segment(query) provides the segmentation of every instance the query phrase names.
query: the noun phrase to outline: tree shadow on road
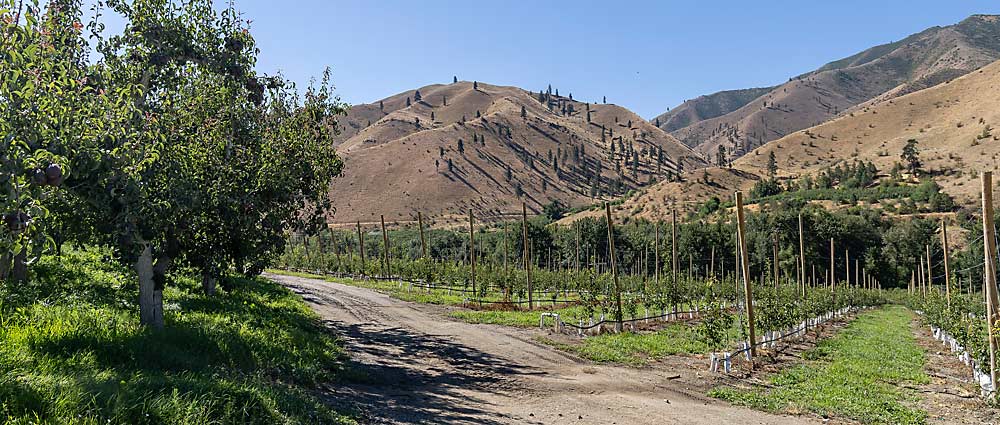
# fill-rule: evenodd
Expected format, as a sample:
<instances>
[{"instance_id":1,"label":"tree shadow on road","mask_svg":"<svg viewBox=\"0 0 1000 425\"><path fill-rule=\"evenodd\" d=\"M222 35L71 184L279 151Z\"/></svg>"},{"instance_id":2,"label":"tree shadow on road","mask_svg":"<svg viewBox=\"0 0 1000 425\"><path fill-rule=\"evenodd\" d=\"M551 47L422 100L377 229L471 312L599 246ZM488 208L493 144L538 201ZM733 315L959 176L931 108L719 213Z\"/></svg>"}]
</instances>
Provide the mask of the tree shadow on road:
<instances>
[{"instance_id":1,"label":"tree shadow on road","mask_svg":"<svg viewBox=\"0 0 1000 425\"><path fill-rule=\"evenodd\" d=\"M470 393L486 393L510 394L514 391L522 391L513 378L518 375L537 373L529 368L455 342L446 336L419 334L403 328L386 328L370 324L349 325L336 321L328 320L324 322L341 337L352 358L346 380L330 390L331 403L356 410L364 423L440 423L491 424L510 423L514 419L497 413L489 408L491 401L478 398Z\"/></svg>"}]
</instances>

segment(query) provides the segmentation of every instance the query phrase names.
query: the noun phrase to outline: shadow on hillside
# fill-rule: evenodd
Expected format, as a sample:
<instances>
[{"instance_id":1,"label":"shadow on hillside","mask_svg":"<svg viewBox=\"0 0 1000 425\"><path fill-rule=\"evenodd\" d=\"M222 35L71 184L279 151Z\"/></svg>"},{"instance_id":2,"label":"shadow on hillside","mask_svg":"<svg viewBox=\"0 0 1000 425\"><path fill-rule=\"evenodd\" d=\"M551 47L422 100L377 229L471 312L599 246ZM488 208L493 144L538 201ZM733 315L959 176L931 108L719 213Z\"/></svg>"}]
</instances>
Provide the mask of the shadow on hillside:
<instances>
[{"instance_id":1,"label":"shadow on hillside","mask_svg":"<svg viewBox=\"0 0 1000 425\"><path fill-rule=\"evenodd\" d=\"M513 376L533 372L527 368L460 344L443 336L419 334L403 328L386 329L372 324L347 325L341 322L327 320L326 324L337 332L351 353L352 361L348 366L353 372L346 385L330 388L329 402L359 411L366 423L439 423L492 424L509 423L512 418L495 414L488 401L474 397L470 392L484 392L503 393L515 388Z\"/></svg>"}]
</instances>

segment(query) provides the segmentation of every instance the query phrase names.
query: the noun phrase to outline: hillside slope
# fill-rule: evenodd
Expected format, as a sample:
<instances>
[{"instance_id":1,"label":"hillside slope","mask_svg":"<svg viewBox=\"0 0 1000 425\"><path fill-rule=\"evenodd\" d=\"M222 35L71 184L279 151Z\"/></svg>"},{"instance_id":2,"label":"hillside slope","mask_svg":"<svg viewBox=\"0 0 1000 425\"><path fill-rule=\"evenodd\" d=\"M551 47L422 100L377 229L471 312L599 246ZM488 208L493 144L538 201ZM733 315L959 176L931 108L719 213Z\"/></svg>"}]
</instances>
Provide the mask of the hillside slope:
<instances>
[{"instance_id":1,"label":"hillside slope","mask_svg":"<svg viewBox=\"0 0 1000 425\"><path fill-rule=\"evenodd\" d=\"M779 178L795 178L858 160L872 161L884 176L897 164L901 162L902 147L911 139L916 140L920 158L923 164L921 176L930 176L961 205L974 207L979 201L978 172L986 170L1000 171L1000 107L1000 60L954 80L898 97L866 103L838 118L767 143L735 161L732 169L713 167L685 172L683 182L664 181L649 187L624 200L615 210L619 216L667 219L671 208L688 211L714 196L727 201L735 190L747 191L766 174L768 158L774 152ZM566 221L589 215L585 212Z\"/></svg>"},{"instance_id":2,"label":"hillside slope","mask_svg":"<svg viewBox=\"0 0 1000 425\"><path fill-rule=\"evenodd\" d=\"M781 174L800 175L856 159L871 161L883 172L887 172L897 162L902 162L900 156L904 145L911 139L917 140L925 174L931 175L962 204L973 205L978 201L979 184L976 180L976 171L997 170L1000 153L1000 132L993 129L1000 124L1000 62L996 62L957 79L899 97L875 102L850 112L845 116L769 143L736 161L735 167L748 170L761 170L766 166L769 155L774 152Z\"/></svg>"},{"instance_id":3,"label":"hillside slope","mask_svg":"<svg viewBox=\"0 0 1000 425\"><path fill-rule=\"evenodd\" d=\"M334 180L330 190L337 210L332 222L377 221L382 214L389 221L414 220L418 211L440 222L461 220L471 207L484 221L519 211L522 200L534 213L555 199L572 206L589 204L602 197L615 196L662 179L677 172L704 166L704 162L671 136L619 105L580 103L569 98L508 87L462 81L445 85L433 85L399 94L371 104L355 106L341 122L346 127L337 149L346 162L344 175Z\"/></svg>"},{"instance_id":4,"label":"hillside slope","mask_svg":"<svg viewBox=\"0 0 1000 425\"><path fill-rule=\"evenodd\" d=\"M760 88L754 88L722 91L688 100L674 108L656 117L653 122L660 128L668 132L672 132L696 123L730 113L774 89L774 87L764 87Z\"/></svg>"},{"instance_id":5,"label":"hillside slope","mask_svg":"<svg viewBox=\"0 0 1000 425\"><path fill-rule=\"evenodd\" d=\"M671 132L680 140L713 160L721 145L731 157L737 157L767 142L827 121L862 103L878 97L887 100L945 82L1000 59L1000 17L992 15L974 15L955 25L931 28L896 42L880 45L843 59L828 64L816 70L794 78L727 114L698 121ZM668 123L660 119L661 128L667 128Z\"/></svg>"}]
</instances>

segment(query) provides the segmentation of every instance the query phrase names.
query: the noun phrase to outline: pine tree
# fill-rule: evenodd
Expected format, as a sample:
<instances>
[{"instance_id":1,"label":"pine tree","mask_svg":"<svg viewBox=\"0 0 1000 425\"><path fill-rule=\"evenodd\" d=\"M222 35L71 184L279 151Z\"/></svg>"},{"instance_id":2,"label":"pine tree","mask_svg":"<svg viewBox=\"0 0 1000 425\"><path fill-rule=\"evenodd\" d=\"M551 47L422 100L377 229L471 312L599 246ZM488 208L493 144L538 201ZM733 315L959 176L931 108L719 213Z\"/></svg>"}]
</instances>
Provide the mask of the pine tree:
<instances>
[{"instance_id":1,"label":"pine tree","mask_svg":"<svg viewBox=\"0 0 1000 425\"><path fill-rule=\"evenodd\" d=\"M478 110L476 110L476 118L480 118L481 116L480 111Z\"/></svg>"},{"instance_id":2,"label":"pine tree","mask_svg":"<svg viewBox=\"0 0 1000 425\"><path fill-rule=\"evenodd\" d=\"M774 152L775 151L771 151L768 158L767 169L769 177L773 179L775 177L777 170L776 158Z\"/></svg>"},{"instance_id":3,"label":"pine tree","mask_svg":"<svg viewBox=\"0 0 1000 425\"><path fill-rule=\"evenodd\" d=\"M521 108L520 114L521 118L526 118L526 114L527 115L525 106L522 105Z\"/></svg>"},{"instance_id":4,"label":"pine tree","mask_svg":"<svg viewBox=\"0 0 1000 425\"><path fill-rule=\"evenodd\" d=\"M460 154L464 154L465 150L464 149L464 143L462 139L458 139L457 143L457 147L458 151Z\"/></svg>"},{"instance_id":5,"label":"pine tree","mask_svg":"<svg viewBox=\"0 0 1000 425\"><path fill-rule=\"evenodd\" d=\"M379 107L381 111L384 111L384 106L383 101L380 100L379 103Z\"/></svg>"},{"instance_id":6,"label":"pine tree","mask_svg":"<svg viewBox=\"0 0 1000 425\"><path fill-rule=\"evenodd\" d=\"M453 76L453 83L457 83L458 81L457 76Z\"/></svg>"},{"instance_id":7,"label":"pine tree","mask_svg":"<svg viewBox=\"0 0 1000 425\"><path fill-rule=\"evenodd\" d=\"M506 167L506 169L505 178L507 182L510 182L512 178L512 171L510 166L509 163Z\"/></svg>"},{"instance_id":8,"label":"pine tree","mask_svg":"<svg viewBox=\"0 0 1000 425\"><path fill-rule=\"evenodd\" d=\"M416 90L414 94L414 99L415 101L420 102L422 99L422 97L419 91L420 90Z\"/></svg>"},{"instance_id":9,"label":"pine tree","mask_svg":"<svg viewBox=\"0 0 1000 425\"><path fill-rule=\"evenodd\" d=\"M478 82L476 81L474 81L474 90L478 90Z\"/></svg>"},{"instance_id":10,"label":"pine tree","mask_svg":"<svg viewBox=\"0 0 1000 425\"><path fill-rule=\"evenodd\" d=\"M447 106L447 99L446 95L442 95L442 104L443 106Z\"/></svg>"},{"instance_id":11,"label":"pine tree","mask_svg":"<svg viewBox=\"0 0 1000 425\"><path fill-rule=\"evenodd\" d=\"M607 104L606 97L607 96L603 96L602 99L602 103Z\"/></svg>"},{"instance_id":12,"label":"pine tree","mask_svg":"<svg viewBox=\"0 0 1000 425\"><path fill-rule=\"evenodd\" d=\"M431 111L431 119L433 123L436 120L434 111Z\"/></svg>"},{"instance_id":13,"label":"pine tree","mask_svg":"<svg viewBox=\"0 0 1000 425\"><path fill-rule=\"evenodd\" d=\"M443 146L439 146L439 156L442 157L444 156L445 152L445 150Z\"/></svg>"},{"instance_id":14,"label":"pine tree","mask_svg":"<svg viewBox=\"0 0 1000 425\"><path fill-rule=\"evenodd\" d=\"M922 163L919 157L918 141L915 139L908 139L902 151L901 158L905 161L907 169L910 173L915 175L921 167Z\"/></svg>"},{"instance_id":15,"label":"pine tree","mask_svg":"<svg viewBox=\"0 0 1000 425\"><path fill-rule=\"evenodd\" d=\"M453 162L451 158L450 158L448 159L447 160L448 170L449 172L453 172Z\"/></svg>"},{"instance_id":16,"label":"pine tree","mask_svg":"<svg viewBox=\"0 0 1000 425\"><path fill-rule=\"evenodd\" d=\"M407 107L411 106L411 101L410 97L406 97L406 99L405 103Z\"/></svg>"}]
</instances>

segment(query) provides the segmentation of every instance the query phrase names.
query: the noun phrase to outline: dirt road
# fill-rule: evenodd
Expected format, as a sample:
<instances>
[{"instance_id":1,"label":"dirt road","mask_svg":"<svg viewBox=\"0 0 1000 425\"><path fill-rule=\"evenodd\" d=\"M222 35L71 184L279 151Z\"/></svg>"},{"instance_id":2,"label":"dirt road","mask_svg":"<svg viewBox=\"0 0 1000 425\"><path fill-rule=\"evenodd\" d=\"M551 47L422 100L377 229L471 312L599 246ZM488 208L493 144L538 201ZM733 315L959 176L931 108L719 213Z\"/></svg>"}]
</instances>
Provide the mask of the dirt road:
<instances>
[{"instance_id":1,"label":"dirt road","mask_svg":"<svg viewBox=\"0 0 1000 425\"><path fill-rule=\"evenodd\" d=\"M486 325L473 325L446 318L446 308L400 301L370 290L320 280L279 275L265 275L301 295L322 317L330 329L344 340L354 369L361 372L355 382L331 384L328 388L330 403L358 410L366 422L380 424L413 423L532 424L789 424L820 423L813 418L772 415L732 406L703 396L704 389L691 389L690 381L698 378L690 368L676 371L659 368L634 368L594 365L532 340L537 331Z\"/></svg>"}]
</instances>

